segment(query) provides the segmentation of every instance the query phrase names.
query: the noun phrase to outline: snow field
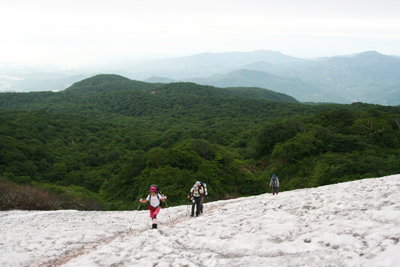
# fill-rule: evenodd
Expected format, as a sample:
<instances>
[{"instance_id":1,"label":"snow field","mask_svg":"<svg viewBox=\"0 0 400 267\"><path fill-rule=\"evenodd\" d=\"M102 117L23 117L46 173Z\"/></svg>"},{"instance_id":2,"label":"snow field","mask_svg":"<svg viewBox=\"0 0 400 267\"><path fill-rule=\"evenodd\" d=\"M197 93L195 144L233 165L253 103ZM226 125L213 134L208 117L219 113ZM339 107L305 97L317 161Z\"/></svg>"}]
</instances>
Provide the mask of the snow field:
<instances>
[{"instance_id":1,"label":"snow field","mask_svg":"<svg viewBox=\"0 0 400 267\"><path fill-rule=\"evenodd\" d=\"M85 212L81 211L0 211L0 266L180 266L366 266L397 266L400 261L400 174L387 177L368 179L321 187L283 192L275 196L267 194L252 197L205 203L204 214L198 217L188 217L186 206L163 208L158 217L158 230L150 230L151 222L148 211Z\"/></svg>"}]
</instances>

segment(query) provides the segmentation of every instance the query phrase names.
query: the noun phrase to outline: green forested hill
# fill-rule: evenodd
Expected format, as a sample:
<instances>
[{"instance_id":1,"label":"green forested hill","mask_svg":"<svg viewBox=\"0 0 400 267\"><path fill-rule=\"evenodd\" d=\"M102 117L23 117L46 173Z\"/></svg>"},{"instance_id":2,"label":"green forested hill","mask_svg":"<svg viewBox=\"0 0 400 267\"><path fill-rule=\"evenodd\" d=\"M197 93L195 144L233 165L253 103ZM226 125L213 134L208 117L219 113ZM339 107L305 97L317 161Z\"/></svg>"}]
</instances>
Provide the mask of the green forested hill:
<instances>
[{"instance_id":1,"label":"green forested hill","mask_svg":"<svg viewBox=\"0 0 400 267\"><path fill-rule=\"evenodd\" d=\"M151 85L133 82L120 76L105 75L77 83L64 92L23 93L0 94L0 184L4 179L21 185L32 185L50 193L71 192L102 202L106 209L132 209L137 207L139 199L147 194L149 184L158 183L168 197L170 205L184 204L188 190L197 179L208 183L210 194L207 200L213 200L268 192L268 182L273 173L278 175L282 183L282 190L287 190L391 174L400 172L400 124L399 120L400 108L356 103L349 105L304 105L289 97L254 88L218 88L187 83L179 83ZM61 208L84 208L75 205L60 205ZM267 100L268 94L277 101ZM0 187L3 196L8 191ZM0 204L5 202L4 197L0 198ZM280 96L286 102L279 101Z\"/></svg>"},{"instance_id":2,"label":"green forested hill","mask_svg":"<svg viewBox=\"0 0 400 267\"><path fill-rule=\"evenodd\" d=\"M85 114L90 110L108 108L109 105L137 106L139 109L144 107L143 100L148 106L160 101L164 97L163 101L174 101L185 100L193 98L214 98L225 99L229 98L273 100L283 102L299 102L290 96L259 88L217 88L209 86L203 86L191 83L154 84L130 80L124 77L116 75L97 75L74 84L64 91L55 93L51 92L11 93L5 93L0 95L0 108L8 110L30 110L41 109L64 112L81 112ZM112 113L118 113L118 110L113 110Z\"/></svg>"},{"instance_id":3,"label":"green forested hill","mask_svg":"<svg viewBox=\"0 0 400 267\"><path fill-rule=\"evenodd\" d=\"M204 128L205 124L219 130L225 130L231 128L233 124L241 123L248 125L261 118L284 117L291 114L307 112L308 107L300 104L300 110L294 110L290 108L284 108L284 102L297 102L294 98L267 90L258 88L217 88L209 86L202 86L191 83L176 83L160 85L154 89L154 84L140 83L135 87L136 82L114 75L100 75L80 82L63 92L54 93L50 92L35 92L27 94L13 93L5 93L0 95L0 108L8 110L43 110L58 113L69 113L128 123L134 123L137 128L149 128L166 129L175 125L183 125ZM100 83L104 79L108 81L104 84ZM108 84L114 85L108 88Z\"/></svg>"},{"instance_id":4,"label":"green forested hill","mask_svg":"<svg viewBox=\"0 0 400 267\"><path fill-rule=\"evenodd\" d=\"M172 95L189 95L207 97L212 97L227 98L231 97L247 99L246 98L252 99L269 100L284 102L299 103L296 99L292 97L282 93L278 93L267 89L252 87L239 87L217 88L212 86L208 86L200 85L193 83L184 83L171 83L157 88L157 93L159 93L171 96Z\"/></svg>"},{"instance_id":5,"label":"green forested hill","mask_svg":"<svg viewBox=\"0 0 400 267\"><path fill-rule=\"evenodd\" d=\"M80 95L96 94L102 92L129 91L141 91L157 93L161 93L167 95L186 95L201 96L224 97L233 97L259 99L270 100L285 102L299 102L294 98L284 94L261 88L236 87L232 88L217 88L210 86L204 86L191 83L172 83L168 84L158 83L151 83L136 81L117 75L99 75L83 80L74 84L61 93L66 94Z\"/></svg>"},{"instance_id":6,"label":"green forested hill","mask_svg":"<svg viewBox=\"0 0 400 267\"><path fill-rule=\"evenodd\" d=\"M64 95L66 93L70 94L79 95L95 94L102 92L122 91L133 90L142 90L147 91L159 86L161 84L153 83L148 83L137 81L131 80L125 77L117 75L111 74L104 74L100 75L97 75L93 77L85 79L74 84L70 87L63 91Z\"/></svg>"}]
</instances>

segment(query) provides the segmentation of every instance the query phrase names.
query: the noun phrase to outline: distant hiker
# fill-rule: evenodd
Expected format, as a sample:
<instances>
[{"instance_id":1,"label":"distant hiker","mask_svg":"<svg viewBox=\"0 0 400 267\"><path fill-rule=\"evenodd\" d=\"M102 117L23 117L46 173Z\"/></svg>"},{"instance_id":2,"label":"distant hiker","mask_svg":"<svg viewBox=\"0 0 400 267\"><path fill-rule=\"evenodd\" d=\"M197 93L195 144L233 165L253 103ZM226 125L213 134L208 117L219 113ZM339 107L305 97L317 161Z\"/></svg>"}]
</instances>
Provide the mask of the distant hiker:
<instances>
[{"instance_id":1,"label":"distant hiker","mask_svg":"<svg viewBox=\"0 0 400 267\"><path fill-rule=\"evenodd\" d=\"M192 207L191 214L190 216L194 217L194 211L196 205L196 218L200 213L200 209L201 197L203 193L203 192L200 185L195 184L189 193L188 198L192 198Z\"/></svg>"},{"instance_id":2,"label":"distant hiker","mask_svg":"<svg viewBox=\"0 0 400 267\"><path fill-rule=\"evenodd\" d=\"M196 185L201 188L201 189L203 193L201 194L200 207L200 213L203 213L203 206L204 196L209 194L208 193L206 183L205 183L201 181L198 181L194 184Z\"/></svg>"},{"instance_id":3,"label":"distant hiker","mask_svg":"<svg viewBox=\"0 0 400 267\"><path fill-rule=\"evenodd\" d=\"M272 187L273 195L278 194L279 184L279 179L274 173L271 179L269 187Z\"/></svg>"},{"instance_id":4,"label":"distant hiker","mask_svg":"<svg viewBox=\"0 0 400 267\"><path fill-rule=\"evenodd\" d=\"M150 218L152 218L152 227L153 229L157 229L157 218L156 218L161 209L161 201L164 202L167 198L167 197L160 194L158 186L154 185L153 184L150 188L150 193L146 199L145 200L141 199L140 200L141 203L145 203L149 202L148 209L149 211L150 209Z\"/></svg>"}]
</instances>

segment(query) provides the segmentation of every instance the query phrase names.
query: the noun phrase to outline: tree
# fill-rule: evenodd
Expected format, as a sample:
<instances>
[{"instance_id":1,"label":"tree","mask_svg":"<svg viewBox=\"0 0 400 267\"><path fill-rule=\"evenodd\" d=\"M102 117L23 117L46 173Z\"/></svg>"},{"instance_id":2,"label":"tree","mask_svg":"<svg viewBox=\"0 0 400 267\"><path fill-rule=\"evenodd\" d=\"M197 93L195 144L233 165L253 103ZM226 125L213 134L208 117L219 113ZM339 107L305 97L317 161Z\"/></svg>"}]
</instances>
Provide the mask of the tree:
<instances>
[{"instance_id":1,"label":"tree","mask_svg":"<svg viewBox=\"0 0 400 267\"><path fill-rule=\"evenodd\" d=\"M208 141L200 139L196 139L198 140L193 140L191 143L192 148L201 156L202 156L204 160L208 160L212 158L214 154L214 151L211 145Z\"/></svg>"},{"instance_id":2,"label":"tree","mask_svg":"<svg viewBox=\"0 0 400 267\"><path fill-rule=\"evenodd\" d=\"M162 165L163 165L166 160L167 153L165 149L159 147L155 147L147 152L144 157L144 160L149 167L154 167L158 168Z\"/></svg>"},{"instance_id":3,"label":"tree","mask_svg":"<svg viewBox=\"0 0 400 267\"><path fill-rule=\"evenodd\" d=\"M270 154L273 151L276 144L284 141L289 139L293 137L298 133L303 131L305 127L304 123L294 117L293 119L289 119L278 122L272 122L265 124L260 133L258 137L258 148L257 148L259 156L262 156Z\"/></svg>"}]
</instances>

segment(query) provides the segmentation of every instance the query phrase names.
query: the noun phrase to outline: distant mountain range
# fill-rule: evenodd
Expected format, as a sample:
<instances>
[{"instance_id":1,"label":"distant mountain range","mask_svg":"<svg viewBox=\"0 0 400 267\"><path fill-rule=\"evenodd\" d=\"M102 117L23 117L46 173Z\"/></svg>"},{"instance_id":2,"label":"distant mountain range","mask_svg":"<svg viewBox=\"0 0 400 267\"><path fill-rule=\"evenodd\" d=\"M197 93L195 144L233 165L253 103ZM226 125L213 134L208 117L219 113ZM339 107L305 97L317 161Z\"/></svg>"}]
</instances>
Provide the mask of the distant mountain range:
<instances>
[{"instance_id":1,"label":"distant mountain range","mask_svg":"<svg viewBox=\"0 0 400 267\"><path fill-rule=\"evenodd\" d=\"M323 91L316 86L306 83L298 78L282 77L265 72L243 69L233 71L226 74L217 74L204 78L199 78L187 79L187 81L193 82L199 84L216 86L217 87L236 87L234 86L248 87L273 88L274 91L290 95L303 102L309 101L314 102L326 102L349 103L346 99L339 97L335 95L331 95Z\"/></svg>"},{"instance_id":2,"label":"distant mountain range","mask_svg":"<svg viewBox=\"0 0 400 267\"><path fill-rule=\"evenodd\" d=\"M70 76L60 73L42 73L22 73L7 75L0 76L0 92L19 92L42 91L61 91L67 88L76 82L89 77L86 75L76 75Z\"/></svg>"},{"instance_id":3,"label":"distant mountain range","mask_svg":"<svg viewBox=\"0 0 400 267\"><path fill-rule=\"evenodd\" d=\"M282 77L265 72L245 69L240 69L224 74L215 74L207 77L199 78L191 78L183 80L184 81L191 82L203 85L209 85L222 88L229 87L244 87L273 88L275 92L279 92L293 97L302 102L330 102L347 104L351 103L351 101L334 94L330 94L311 84L305 82L298 78L286 77ZM178 81L167 78L155 76L145 80L146 82L155 83L165 83L178 82Z\"/></svg>"},{"instance_id":4,"label":"distant mountain range","mask_svg":"<svg viewBox=\"0 0 400 267\"><path fill-rule=\"evenodd\" d=\"M258 52L249 53L249 59L254 59L252 63L248 60L243 60L242 53L235 61L236 53L215 54L214 59L208 60L209 64L222 64L222 59L231 55L232 59L227 63L235 62L236 66L240 62L245 64L233 70L221 72L217 74L187 78L181 80L220 87L239 86L256 86L291 95L301 101L349 103L354 102L362 102L387 105L400 105L400 58L393 56L386 56L374 51L370 51L354 55L315 59L301 59L285 56L278 52L270 53L262 53ZM173 76L151 77L145 80L151 82L167 82L177 76L175 72ZM193 57L189 57L186 62L190 63ZM202 63L206 67L206 62L203 58ZM253 55L259 55L257 61ZM207 54L206 59L212 56ZM181 65L184 59L180 59Z\"/></svg>"},{"instance_id":5,"label":"distant mountain range","mask_svg":"<svg viewBox=\"0 0 400 267\"><path fill-rule=\"evenodd\" d=\"M305 63L285 69L279 69L271 70L271 73L299 78L306 82L317 86L327 92L330 92L354 101L382 104L399 105L400 101L399 95L400 91L400 59L392 56L386 56L373 51L358 54L351 57L337 57L322 59L318 61Z\"/></svg>"},{"instance_id":6,"label":"distant mountain range","mask_svg":"<svg viewBox=\"0 0 400 267\"><path fill-rule=\"evenodd\" d=\"M352 55L321 58L315 59L303 59L285 55L277 51L260 50L251 52L203 53L185 57L143 61L139 63L127 63L103 67L96 70L79 70L70 71L73 75L60 71L53 73L35 73L30 68L29 75L24 76L20 73L16 76L9 75L6 70L0 69L0 91L51 91L62 90L75 82L87 77L93 76L97 73L109 73L118 74L131 79L153 83L191 82L219 87L258 87L289 95L303 102L327 102L344 103L361 102L386 105L400 105L400 58L396 56L387 56L374 51L370 51Z\"/></svg>"}]
</instances>

